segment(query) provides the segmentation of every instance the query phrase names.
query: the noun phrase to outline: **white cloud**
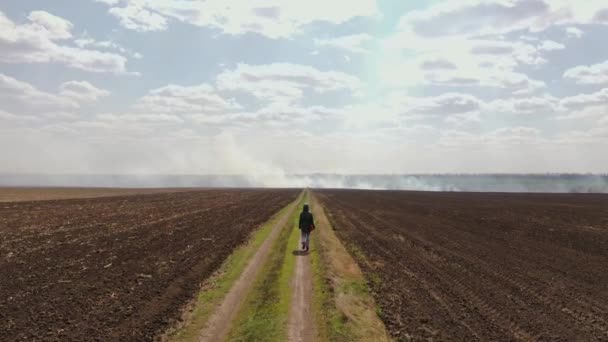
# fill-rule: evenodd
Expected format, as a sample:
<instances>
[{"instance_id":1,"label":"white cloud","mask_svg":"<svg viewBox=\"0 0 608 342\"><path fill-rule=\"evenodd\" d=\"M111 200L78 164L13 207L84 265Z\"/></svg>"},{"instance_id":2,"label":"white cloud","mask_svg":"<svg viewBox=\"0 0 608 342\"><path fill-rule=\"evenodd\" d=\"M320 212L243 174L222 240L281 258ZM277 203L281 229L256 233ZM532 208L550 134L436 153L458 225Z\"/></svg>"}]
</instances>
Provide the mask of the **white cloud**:
<instances>
[{"instance_id":1,"label":"white cloud","mask_svg":"<svg viewBox=\"0 0 608 342\"><path fill-rule=\"evenodd\" d=\"M608 84L608 61L596 64L588 66L579 66L569 69L564 72L563 77L569 79L573 80L579 84Z\"/></svg>"},{"instance_id":2,"label":"white cloud","mask_svg":"<svg viewBox=\"0 0 608 342\"><path fill-rule=\"evenodd\" d=\"M520 96L528 96L548 87L543 79L533 79L522 71L522 66L530 66L539 69L548 63L552 52L566 48L562 42L537 39L537 33L553 25L594 23L594 15L607 6L605 2L595 0L575 5L563 0L476 0L466 1L448 0L421 10L408 12L401 18L398 32L386 38L381 45L383 49L383 59L379 63L379 74L382 81L389 86L407 85L412 86L436 85L458 87L496 87ZM581 35L573 25L568 27L569 34ZM507 34L522 31L518 40ZM600 82L596 76L587 82ZM430 61L441 60L441 66Z\"/></svg>"},{"instance_id":3,"label":"white cloud","mask_svg":"<svg viewBox=\"0 0 608 342\"><path fill-rule=\"evenodd\" d=\"M64 45L66 41L72 38L71 30L73 25L66 20L43 11L33 11L28 17L30 22L25 24L16 24L0 12L0 62L9 63L59 63L67 66L92 72L111 72L119 74L127 72L126 67L127 59L123 56L116 54Z\"/></svg>"},{"instance_id":4,"label":"white cloud","mask_svg":"<svg viewBox=\"0 0 608 342\"><path fill-rule=\"evenodd\" d=\"M72 37L71 31L73 27L72 23L62 18L56 16L44 11L34 11L29 14L28 18L32 24L32 28L38 31L52 40L57 40L68 39Z\"/></svg>"},{"instance_id":5,"label":"white cloud","mask_svg":"<svg viewBox=\"0 0 608 342\"><path fill-rule=\"evenodd\" d=\"M540 50L546 51L550 51L561 50L565 49L565 45L561 44L551 40L544 40L539 47Z\"/></svg>"},{"instance_id":6,"label":"white cloud","mask_svg":"<svg viewBox=\"0 0 608 342\"><path fill-rule=\"evenodd\" d=\"M472 121L478 121L485 105L483 101L473 95L461 93L446 93L435 96L421 96L417 97L409 96L402 91L394 91L386 95L367 102L358 103L341 108L338 112L347 128L369 130L375 127L380 128L388 126L393 127L412 121L436 120L459 124Z\"/></svg>"},{"instance_id":7,"label":"white cloud","mask_svg":"<svg viewBox=\"0 0 608 342\"><path fill-rule=\"evenodd\" d=\"M92 103L111 94L106 90L98 88L86 81L69 81L61 84L57 92L46 92L38 89L29 83L21 81L6 75L0 73L0 110L5 110L23 117L28 115L58 120L74 118L76 110Z\"/></svg>"},{"instance_id":8,"label":"white cloud","mask_svg":"<svg viewBox=\"0 0 608 342\"><path fill-rule=\"evenodd\" d=\"M367 47L371 41L375 38L369 34L355 34L351 35L338 37L327 39L315 39L315 45L319 47L327 47L331 48L344 50L353 53L369 53L369 47Z\"/></svg>"},{"instance_id":9,"label":"white cloud","mask_svg":"<svg viewBox=\"0 0 608 342\"><path fill-rule=\"evenodd\" d=\"M402 17L399 25L402 30L410 30L421 37L434 37L452 35L482 35L509 32L515 30L538 26L539 17L549 14L550 8L543 0L521 0L517 1L503 0L486 1L482 0L463 1L449 0L432 6L424 10L409 12Z\"/></svg>"},{"instance_id":10,"label":"white cloud","mask_svg":"<svg viewBox=\"0 0 608 342\"><path fill-rule=\"evenodd\" d=\"M504 148L513 145L534 145L542 142L541 133L538 129L529 127L517 126L519 127L505 127L488 132L484 134L475 134L464 131L451 130L443 131L439 142L441 145L453 147L474 146L477 148L486 148L489 146Z\"/></svg>"},{"instance_id":11,"label":"white cloud","mask_svg":"<svg viewBox=\"0 0 608 342\"><path fill-rule=\"evenodd\" d=\"M485 111L492 112L522 114L550 114L555 112L558 110L559 100L550 96L546 96L544 97L512 98L499 99L489 102L484 108Z\"/></svg>"},{"instance_id":12,"label":"white cloud","mask_svg":"<svg viewBox=\"0 0 608 342\"><path fill-rule=\"evenodd\" d=\"M571 38L580 38L584 35L584 31L576 27L567 27L566 30L567 36Z\"/></svg>"},{"instance_id":13,"label":"white cloud","mask_svg":"<svg viewBox=\"0 0 608 342\"><path fill-rule=\"evenodd\" d=\"M113 5L117 4L122 0L93 0L96 2L103 3L109 5Z\"/></svg>"},{"instance_id":14,"label":"white cloud","mask_svg":"<svg viewBox=\"0 0 608 342\"><path fill-rule=\"evenodd\" d=\"M78 101L96 101L102 97L108 96L110 93L109 91L95 87L91 83L84 81L71 81L63 83L60 87L60 95L65 97L72 98Z\"/></svg>"},{"instance_id":15,"label":"white cloud","mask_svg":"<svg viewBox=\"0 0 608 342\"><path fill-rule=\"evenodd\" d=\"M312 122L318 120L337 116L343 114L343 109L328 108L323 106L303 106L280 102L275 102L267 105L254 112L244 112L233 114L223 118L216 117L209 119L215 123L227 123L236 124L241 126L250 125L256 126L287 127L292 127ZM208 122L209 118L204 118L198 117L199 122Z\"/></svg>"},{"instance_id":16,"label":"white cloud","mask_svg":"<svg viewBox=\"0 0 608 342\"><path fill-rule=\"evenodd\" d=\"M572 131L562 134L559 138L559 142L561 143L570 145L575 144L578 146L581 144L590 144L595 145L603 143L608 143L608 126L602 126L594 127L587 130L578 130ZM601 148L601 152L605 153L605 148Z\"/></svg>"},{"instance_id":17,"label":"white cloud","mask_svg":"<svg viewBox=\"0 0 608 342\"><path fill-rule=\"evenodd\" d=\"M133 108L142 113L188 114L190 115L199 114L207 115L228 113L241 109L241 106L232 99L227 99L220 95L214 87L208 84L200 84L202 85L189 86L170 85L152 90L146 95L139 99Z\"/></svg>"},{"instance_id":18,"label":"white cloud","mask_svg":"<svg viewBox=\"0 0 608 342\"><path fill-rule=\"evenodd\" d=\"M218 88L224 90L237 90L247 92L262 100L269 101L292 101L300 99L306 90L322 93L340 90L347 90L353 92L362 87L362 83L357 77L336 71L322 71L310 66L286 63L275 63L262 65L238 64L234 70L227 70L218 75L217 81Z\"/></svg>"},{"instance_id":19,"label":"white cloud","mask_svg":"<svg viewBox=\"0 0 608 342\"><path fill-rule=\"evenodd\" d=\"M407 32L399 32L385 39L382 44L382 58L378 63L378 74L382 82L390 86L411 85L415 86L436 85L459 87L495 87L521 95L531 94L546 87L545 81L533 79L518 70L522 66L540 67L547 62L542 49L527 42L508 41L497 38L476 39L459 37L452 37L443 39L433 38L422 38Z\"/></svg>"},{"instance_id":20,"label":"white cloud","mask_svg":"<svg viewBox=\"0 0 608 342\"><path fill-rule=\"evenodd\" d=\"M167 27L167 19L163 16L149 10L140 5L130 4L125 7L114 7L110 8L109 13L113 15L119 19L122 26L126 28L142 32L153 31L164 31Z\"/></svg>"},{"instance_id":21,"label":"white cloud","mask_svg":"<svg viewBox=\"0 0 608 342\"><path fill-rule=\"evenodd\" d=\"M491 41L489 42L479 42L472 46L471 51L473 54L484 55L512 55L515 49L514 44L508 42L502 41Z\"/></svg>"},{"instance_id":22,"label":"white cloud","mask_svg":"<svg viewBox=\"0 0 608 342\"><path fill-rule=\"evenodd\" d=\"M427 70L456 70L457 66L452 62L446 59L442 58L428 58L430 59L425 59L421 61L420 66L422 69Z\"/></svg>"},{"instance_id":23,"label":"white cloud","mask_svg":"<svg viewBox=\"0 0 608 342\"><path fill-rule=\"evenodd\" d=\"M534 141L540 137L540 130L535 128L525 127L507 127L505 128L498 129L488 134L488 136L503 143L506 142L513 142L518 143Z\"/></svg>"},{"instance_id":24,"label":"white cloud","mask_svg":"<svg viewBox=\"0 0 608 342\"><path fill-rule=\"evenodd\" d=\"M600 23L608 23L608 8L604 8L596 12L593 18L595 22Z\"/></svg>"},{"instance_id":25,"label":"white cloud","mask_svg":"<svg viewBox=\"0 0 608 342\"><path fill-rule=\"evenodd\" d=\"M601 105L591 103L583 104L581 108L567 109L562 110L556 120L574 120L579 123L584 122L588 122L589 120L604 116L608 113L608 109L606 105Z\"/></svg>"},{"instance_id":26,"label":"white cloud","mask_svg":"<svg viewBox=\"0 0 608 342\"><path fill-rule=\"evenodd\" d=\"M0 106L3 106L2 110L10 107L12 112L25 112L29 113L41 111L66 110L74 109L79 107L78 103L71 98L41 91L37 89L29 83L23 82L6 75L0 74Z\"/></svg>"},{"instance_id":27,"label":"white cloud","mask_svg":"<svg viewBox=\"0 0 608 342\"><path fill-rule=\"evenodd\" d=\"M566 97L560 100L560 106L566 110L578 110L583 109L587 107L597 106L601 106L608 107L608 88L604 88L596 92L588 94L582 94Z\"/></svg>"},{"instance_id":28,"label":"white cloud","mask_svg":"<svg viewBox=\"0 0 608 342\"><path fill-rule=\"evenodd\" d=\"M142 0L111 1L114 5L121 4L125 7L112 7L111 12L121 19L121 24L127 28L143 31L160 30L166 29L167 17L194 25L217 28L225 33L237 35L250 32L260 34L272 38L286 38L300 32L305 25L315 22L327 22L335 24L343 23L355 17L362 17L375 16L379 13L375 0L336 0L329 3L321 0L312 0L305 2L287 2L279 0L213 0L199 1L165 0L161 1Z\"/></svg>"},{"instance_id":29,"label":"white cloud","mask_svg":"<svg viewBox=\"0 0 608 342\"><path fill-rule=\"evenodd\" d=\"M57 13L91 13L90 9L110 12L98 22L88 17L72 22L41 11L30 12L17 5L10 13L23 13L12 20L0 15L0 63L7 75L23 77L22 82L4 74L0 76L0 138L5 146L20 146L32 136L31 149L0 150L1 165L23 170L41 169L33 166L78 165L87 172L164 172L189 173L224 172L221 154L234 152L236 162L243 155L298 172L303 161L311 164L310 172L322 171L353 172L453 172L514 171L603 170L608 137L598 128L608 126L608 90L577 95L577 83L607 87L602 61L607 59L597 40L608 27L596 25L604 20L606 1L536 0L452 0L404 15L396 32L393 13L378 16L376 0L294 2L277 0L95 0L103 4L73 4L90 8ZM141 58L135 47L151 59L137 67L158 68L152 62L169 58L179 67L150 71L150 77L129 80L128 85L112 75L83 75L82 70L125 74L127 59ZM150 42L178 39L201 44L172 44L176 51ZM223 149L225 141L213 137L227 131L236 138L231 148ZM16 67L7 63L54 63L34 68ZM188 65L204 48L206 52L198 64ZM121 89L121 94L112 93L102 88ZM188 75L178 71L188 69L199 71ZM64 71L64 66L81 69ZM128 32L123 28L147 33Z\"/></svg>"},{"instance_id":30,"label":"white cloud","mask_svg":"<svg viewBox=\"0 0 608 342\"><path fill-rule=\"evenodd\" d=\"M135 59L142 59L143 55L139 53L126 48L114 41L110 40L97 40L89 35L86 31L85 33L74 39L73 43L80 48L85 49L93 49L105 51L113 51L121 54L122 55L128 55Z\"/></svg>"},{"instance_id":31,"label":"white cloud","mask_svg":"<svg viewBox=\"0 0 608 342\"><path fill-rule=\"evenodd\" d=\"M22 124L26 124L39 121L40 119L41 118L31 115L18 115L4 111L0 109L0 122L2 122L4 126L5 125Z\"/></svg>"},{"instance_id":32,"label":"white cloud","mask_svg":"<svg viewBox=\"0 0 608 342\"><path fill-rule=\"evenodd\" d=\"M460 93L445 93L437 96L417 97L408 97L395 93L382 100L384 104L388 104L404 118L426 119L430 116L445 118L445 122L459 125L474 121L479 121L488 114L541 115L550 115L563 112L564 108L560 106L560 99L551 96L535 97L518 97L504 98L488 101L484 101L473 95ZM374 109L375 113L381 109Z\"/></svg>"},{"instance_id":33,"label":"white cloud","mask_svg":"<svg viewBox=\"0 0 608 342\"><path fill-rule=\"evenodd\" d=\"M382 65L379 73L382 80L386 85L399 87L404 85L420 87L427 85L432 85L454 87L491 87L504 90L516 95L529 95L546 88L545 81L532 79L528 75L518 72L511 71L510 68L477 59L478 64L473 64L476 58L472 57L460 63L460 56L451 56L446 58L447 64L456 68L430 69L425 66L429 60L434 60L436 56L429 59L407 60L390 65ZM494 58L496 63L500 63L500 58Z\"/></svg>"},{"instance_id":34,"label":"white cloud","mask_svg":"<svg viewBox=\"0 0 608 342\"><path fill-rule=\"evenodd\" d=\"M518 64L539 65L546 63L546 61L541 55L539 50L543 50L547 51L560 48L558 43L549 41L545 41L537 47L526 43L498 40L483 40L472 39L462 43L471 45L471 53L474 55L480 55L493 56L492 58L496 58L495 56L502 56L500 62L505 66L514 66Z\"/></svg>"},{"instance_id":35,"label":"white cloud","mask_svg":"<svg viewBox=\"0 0 608 342\"><path fill-rule=\"evenodd\" d=\"M415 115L419 114L428 115L443 115L460 114L478 111L482 105L482 101L473 95L458 93L445 93L438 96L417 98L409 98L403 101L405 115Z\"/></svg>"},{"instance_id":36,"label":"white cloud","mask_svg":"<svg viewBox=\"0 0 608 342\"><path fill-rule=\"evenodd\" d=\"M275 127L288 127L294 124L304 124L312 121L343 114L342 109L333 109L318 105L303 105L294 102L302 98L305 91L322 93L339 90L355 90L361 85L358 79L349 75L333 71L321 71L309 66L276 63L265 65L253 65L239 64L234 70L227 70L218 75L216 80L217 86L210 84L203 84L190 86L170 85L150 90L147 94L136 100L129 110L119 113L105 113L96 116L95 122L104 124L94 129L106 129L106 125L131 125L136 123L150 127L182 124L189 122L215 128L264 126ZM91 86L83 82L70 82L62 86L62 94L67 97L77 98L79 94L95 98L108 95L104 91ZM225 95L236 91L258 97L263 105L257 110L246 109L234 99ZM53 130L72 128L72 126L53 127Z\"/></svg>"},{"instance_id":37,"label":"white cloud","mask_svg":"<svg viewBox=\"0 0 608 342\"><path fill-rule=\"evenodd\" d=\"M446 118L444 122L457 126L464 126L470 123L475 122L480 122L481 120L481 113L479 112L468 112L470 113L457 114Z\"/></svg>"},{"instance_id":38,"label":"white cloud","mask_svg":"<svg viewBox=\"0 0 608 342\"><path fill-rule=\"evenodd\" d=\"M490 80L496 82L496 86L512 90L514 95L528 95L536 92L547 87L544 81L530 79L527 75L520 73L505 73L501 75L490 76Z\"/></svg>"},{"instance_id":39,"label":"white cloud","mask_svg":"<svg viewBox=\"0 0 608 342\"><path fill-rule=\"evenodd\" d=\"M473 0L466 1L453 0L446 0L423 10L409 12L400 19L400 29L404 31L410 31L417 35L427 38L458 35L463 36L479 36L491 34L501 34L521 30L536 32L544 30L552 25L600 23L608 23L608 16L604 17L604 13L608 13L608 7L604 0L590 0L582 2L574 2L567 0Z\"/></svg>"},{"instance_id":40,"label":"white cloud","mask_svg":"<svg viewBox=\"0 0 608 342\"><path fill-rule=\"evenodd\" d=\"M6 112L2 110L0 110L0 120L14 120L19 117L18 116L14 114Z\"/></svg>"},{"instance_id":41,"label":"white cloud","mask_svg":"<svg viewBox=\"0 0 608 342\"><path fill-rule=\"evenodd\" d=\"M185 121L177 115L166 114L162 113L150 114L137 114L131 113L123 114L105 113L103 114L97 115L97 119L107 122L118 123L126 123L124 122L133 123L182 123Z\"/></svg>"},{"instance_id":42,"label":"white cloud","mask_svg":"<svg viewBox=\"0 0 608 342\"><path fill-rule=\"evenodd\" d=\"M81 48L92 48L104 50L112 50L120 52L122 54L127 54L136 59L144 58L142 54L137 52L133 52L130 50L125 48L119 44L113 41L109 40L98 41L91 37L86 32L82 36L74 40L74 44Z\"/></svg>"}]
</instances>

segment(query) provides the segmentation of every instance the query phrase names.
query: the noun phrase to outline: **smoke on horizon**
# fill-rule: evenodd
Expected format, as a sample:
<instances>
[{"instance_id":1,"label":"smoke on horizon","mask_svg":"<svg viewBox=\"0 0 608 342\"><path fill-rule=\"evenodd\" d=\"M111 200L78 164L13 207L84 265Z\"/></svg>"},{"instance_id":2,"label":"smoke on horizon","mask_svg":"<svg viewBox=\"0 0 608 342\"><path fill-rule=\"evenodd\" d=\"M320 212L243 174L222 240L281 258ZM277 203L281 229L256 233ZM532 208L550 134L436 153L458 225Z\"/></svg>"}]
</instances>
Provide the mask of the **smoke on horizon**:
<instances>
[{"instance_id":1,"label":"smoke on horizon","mask_svg":"<svg viewBox=\"0 0 608 342\"><path fill-rule=\"evenodd\" d=\"M514 192L559 193L608 193L608 175L562 174L534 175L512 174L494 175L490 174L470 175L345 175L331 174L287 175L276 168L275 173L244 175L207 175L203 176L191 175L22 175L10 174L0 175L0 186L67 187L118 187L141 188L192 187L238 187L309 188L337 188L383 190L443 191L464 192Z\"/></svg>"}]
</instances>

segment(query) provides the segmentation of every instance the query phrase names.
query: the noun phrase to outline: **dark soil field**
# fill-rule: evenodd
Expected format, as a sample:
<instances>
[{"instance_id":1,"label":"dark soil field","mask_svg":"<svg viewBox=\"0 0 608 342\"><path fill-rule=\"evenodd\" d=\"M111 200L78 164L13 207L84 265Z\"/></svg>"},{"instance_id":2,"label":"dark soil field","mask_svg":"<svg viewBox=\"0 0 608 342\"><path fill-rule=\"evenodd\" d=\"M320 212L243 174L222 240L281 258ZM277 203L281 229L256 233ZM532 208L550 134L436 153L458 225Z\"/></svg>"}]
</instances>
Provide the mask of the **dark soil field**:
<instances>
[{"instance_id":1,"label":"dark soil field","mask_svg":"<svg viewBox=\"0 0 608 342\"><path fill-rule=\"evenodd\" d=\"M337 233L357 258L370 283L374 297L381 309L381 316L392 336L398 340L469 341L507 341L516 340L535 341L608 341L608 195L428 193L384 191L322 190L315 192L325 207Z\"/></svg>"},{"instance_id":2,"label":"dark soil field","mask_svg":"<svg viewBox=\"0 0 608 342\"><path fill-rule=\"evenodd\" d=\"M0 341L145 341L154 339L178 319L182 308L195 294L203 280L212 273L238 244L242 243L253 230L297 196L298 190L206 190L200 191L79 199L0 203Z\"/></svg>"}]
</instances>

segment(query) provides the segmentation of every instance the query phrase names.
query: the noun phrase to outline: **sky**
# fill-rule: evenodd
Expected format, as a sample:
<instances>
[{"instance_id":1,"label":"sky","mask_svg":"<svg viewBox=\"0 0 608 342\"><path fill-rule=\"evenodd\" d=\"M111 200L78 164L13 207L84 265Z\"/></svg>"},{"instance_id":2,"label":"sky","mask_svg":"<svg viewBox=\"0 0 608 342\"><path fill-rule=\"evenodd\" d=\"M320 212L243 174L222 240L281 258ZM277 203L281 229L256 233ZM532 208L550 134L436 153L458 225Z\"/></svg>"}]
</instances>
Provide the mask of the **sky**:
<instances>
[{"instance_id":1,"label":"sky","mask_svg":"<svg viewBox=\"0 0 608 342\"><path fill-rule=\"evenodd\" d=\"M430 1L374 0L291 1L285 0L8 0L0 2L0 173L34 174L298 174L321 173L360 174L607 172L608 161L608 3L604 0L462 0Z\"/></svg>"}]
</instances>

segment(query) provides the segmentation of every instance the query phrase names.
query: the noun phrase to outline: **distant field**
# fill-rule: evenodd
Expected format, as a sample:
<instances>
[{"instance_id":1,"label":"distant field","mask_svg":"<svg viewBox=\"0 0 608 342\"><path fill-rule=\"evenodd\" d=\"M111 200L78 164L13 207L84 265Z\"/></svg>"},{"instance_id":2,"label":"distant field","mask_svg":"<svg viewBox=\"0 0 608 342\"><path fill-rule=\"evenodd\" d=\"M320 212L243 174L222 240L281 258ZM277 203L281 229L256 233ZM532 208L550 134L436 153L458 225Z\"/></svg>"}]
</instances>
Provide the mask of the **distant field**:
<instances>
[{"instance_id":1,"label":"distant field","mask_svg":"<svg viewBox=\"0 0 608 342\"><path fill-rule=\"evenodd\" d=\"M190 191L194 189L176 188L165 188L161 189L153 188L140 189L118 188L98 188L44 187L0 187L0 202L30 201L41 200L66 199L75 198L90 198L112 196L118 196L140 194L162 193L171 192Z\"/></svg>"},{"instance_id":2,"label":"distant field","mask_svg":"<svg viewBox=\"0 0 608 342\"><path fill-rule=\"evenodd\" d=\"M382 318L393 337L398 340L477 341L537 340L556 341L608 341L608 195L562 194L434 193L391 191L320 190L315 192L325 207L336 232L358 259L379 305Z\"/></svg>"},{"instance_id":3,"label":"distant field","mask_svg":"<svg viewBox=\"0 0 608 342\"><path fill-rule=\"evenodd\" d=\"M210 189L197 191L110 197L24 202L7 202L0 204L0 341L149 341L155 339L180 316L182 307L195 296L202 281L216 270L236 246L244 242L253 231L296 197L300 190ZM77 194L102 195L119 195L120 191L83 190L74 190Z\"/></svg>"}]
</instances>

